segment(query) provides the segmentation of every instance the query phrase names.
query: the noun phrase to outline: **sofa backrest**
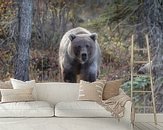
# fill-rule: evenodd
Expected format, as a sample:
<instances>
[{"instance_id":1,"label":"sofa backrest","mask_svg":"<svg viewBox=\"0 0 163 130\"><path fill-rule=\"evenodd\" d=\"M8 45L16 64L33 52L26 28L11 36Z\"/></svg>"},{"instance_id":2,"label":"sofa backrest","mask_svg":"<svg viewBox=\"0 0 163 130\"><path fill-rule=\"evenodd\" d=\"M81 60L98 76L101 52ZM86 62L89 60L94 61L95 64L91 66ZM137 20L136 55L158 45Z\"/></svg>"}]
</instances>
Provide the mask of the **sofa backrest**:
<instances>
[{"instance_id":1,"label":"sofa backrest","mask_svg":"<svg viewBox=\"0 0 163 130\"><path fill-rule=\"evenodd\" d=\"M73 101L78 99L79 87L79 83L73 83L57 82L49 82L47 83L36 83L36 87L35 89L37 97L37 100L42 100L47 101L55 105L57 103L63 101Z\"/></svg>"}]
</instances>

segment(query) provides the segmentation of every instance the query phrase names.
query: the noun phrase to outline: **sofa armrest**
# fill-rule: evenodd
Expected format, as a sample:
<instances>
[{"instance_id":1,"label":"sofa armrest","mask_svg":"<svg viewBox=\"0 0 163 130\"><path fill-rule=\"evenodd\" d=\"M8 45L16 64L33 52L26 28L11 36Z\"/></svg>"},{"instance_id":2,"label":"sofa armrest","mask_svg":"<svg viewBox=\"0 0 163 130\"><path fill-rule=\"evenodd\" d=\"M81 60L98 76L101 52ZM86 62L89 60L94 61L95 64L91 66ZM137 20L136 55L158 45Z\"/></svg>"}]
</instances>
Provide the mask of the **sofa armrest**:
<instances>
[{"instance_id":1,"label":"sofa armrest","mask_svg":"<svg viewBox=\"0 0 163 130\"><path fill-rule=\"evenodd\" d=\"M130 102L132 101L127 101L125 105L124 117L121 119L128 122L134 124L135 116L134 107L134 103ZM120 88L119 90L119 94L127 94Z\"/></svg>"},{"instance_id":2,"label":"sofa armrest","mask_svg":"<svg viewBox=\"0 0 163 130\"><path fill-rule=\"evenodd\" d=\"M125 107L124 116L120 119L119 124L122 124L124 126L125 124L126 128L128 128L133 129L134 125L134 121L133 123L134 119L134 115L133 117L134 114L132 110L133 110L133 103L131 101L127 101L125 105Z\"/></svg>"},{"instance_id":3,"label":"sofa armrest","mask_svg":"<svg viewBox=\"0 0 163 130\"><path fill-rule=\"evenodd\" d=\"M122 119L122 120L131 124L134 124L135 116L135 114L133 110L134 110L133 106L131 101L127 101L125 105L125 109L123 118Z\"/></svg>"},{"instance_id":4,"label":"sofa armrest","mask_svg":"<svg viewBox=\"0 0 163 130\"><path fill-rule=\"evenodd\" d=\"M131 101L127 101L125 105L124 118L129 121L131 121L131 112L132 102Z\"/></svg>"}]
</instances>

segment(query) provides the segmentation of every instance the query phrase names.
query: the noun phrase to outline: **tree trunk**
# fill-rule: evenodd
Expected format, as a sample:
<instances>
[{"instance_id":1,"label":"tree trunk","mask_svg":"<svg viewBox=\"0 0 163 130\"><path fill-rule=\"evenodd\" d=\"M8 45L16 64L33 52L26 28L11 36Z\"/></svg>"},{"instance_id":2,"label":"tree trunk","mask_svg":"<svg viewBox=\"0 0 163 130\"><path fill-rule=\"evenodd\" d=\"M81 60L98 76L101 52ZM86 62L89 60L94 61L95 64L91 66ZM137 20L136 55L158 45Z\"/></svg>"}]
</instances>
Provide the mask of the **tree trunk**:
<instances>
[{"instance_id":1,"label":"tree trunk","mask_svg":"<svg viewBox=\"0 0 163 130\"><path fill-rule=\"evenodd\" d=\"M16 45L16 54L15 66L14 76L15 78L20 80L25 81L29 80L29 69L28 71L29 63L29 45L31 40L32 22L32 16L33 4L33 0L20 0L19 3L19 13L18 11L19 19L19 34L18 41Z\"/></svg>"},{"instance_id":2,"label":"tree trunk","mask_svg":"<svg viewBox=\"0 0 163 130\"><path fill-rule=\"evenodd\" d=\"M152 49L155 48L155 56L153 60L153 67L154 71L155 85L154 83L155 88L156 104L156 108L157 112L163 112L163 102L162 104L163 98L163 21L163 2L159 0L148 0L146 1L145 2L145 7L147 12L146 13L147 19L146 17L146 22L149 29L148 32L150 35L150 40Z\"/></svg>"},{"instance_id":3,"label":"tree trunk","mask_svg":"<svg viewBox=\"0 0 163 130\"><path fill-rule=\"evenodd\" d=\"M137 19L136 24L137 22L136 31L137 37L136 38L136 42L138 47L140 48L144 48L144 44L145 42L143 38L144 38L144 34L142 33L142 29L144 26L143 22L144 20L144 12L142 11L144 7L142 6L140 6L136 13ZM142 4L142 0L138 0L138 5L141 5ZM141 56L143 53L143 51L140 51Z\"/></svg>"}]
</instances>

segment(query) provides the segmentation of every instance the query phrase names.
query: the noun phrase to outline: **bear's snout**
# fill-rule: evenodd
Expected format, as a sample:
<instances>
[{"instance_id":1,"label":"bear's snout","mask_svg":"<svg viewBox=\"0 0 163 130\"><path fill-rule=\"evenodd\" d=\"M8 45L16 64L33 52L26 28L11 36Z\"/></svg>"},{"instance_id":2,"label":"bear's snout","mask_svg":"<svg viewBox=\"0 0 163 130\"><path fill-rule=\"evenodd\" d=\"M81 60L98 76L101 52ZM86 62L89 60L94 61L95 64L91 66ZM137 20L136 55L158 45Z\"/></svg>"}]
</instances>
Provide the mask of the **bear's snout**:
<instances>
[{"instance_id":1,"label":"bear's snout","mask_svg":"<svg viewBox=\"0 0 163 130\"><path fill-rule=\"evenodd\" d=\"M82 53L81 56L82 61L86 61L87 59L87 54L86 53Z\"/></svg>"}]
</instances>

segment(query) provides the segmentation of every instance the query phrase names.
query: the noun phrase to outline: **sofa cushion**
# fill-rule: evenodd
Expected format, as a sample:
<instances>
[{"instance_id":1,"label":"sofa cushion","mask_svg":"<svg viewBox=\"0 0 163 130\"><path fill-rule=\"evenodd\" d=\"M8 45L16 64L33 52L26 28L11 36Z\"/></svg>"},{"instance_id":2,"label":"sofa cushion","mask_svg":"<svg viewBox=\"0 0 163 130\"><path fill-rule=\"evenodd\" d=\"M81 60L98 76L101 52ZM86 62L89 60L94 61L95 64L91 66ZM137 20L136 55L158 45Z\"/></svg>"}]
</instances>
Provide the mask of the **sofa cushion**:
<instances>
[{"instance_id":1,"label":"sofa cushion","mask_svg":"<svg viewBox=\"0 0 163 130\"><path fill-rule=\"evenodd\" d=\"M103 97L102 95L103 100L106 100L110 98L118 95L119 94L119 90L120 86L122 83L122 79L117 80L107 81L105 87L104 85L103 93Z\"/></svg>"},{"instance_id":2,"label":"sofa cushion","mask_svg":"<svg viewBox=\"0 0 163 130\"><path fill-rule=\"evenodd\" d=\"M2 97L1 101L2 103L9 102L18 102L29 101L33 101L34 99L32 95L33 88L27 88L25 89L1 89L1 93Z\"/></svg>"},{"instance_id":3,"label":"sofa cushion","mask_svg":"<svg viewBox=\"0 0 163 130\"><path fill-rule=\"evenodd\" d=\"M42 101L35 101L31 102L21 102L5 103L1 103L0 106L0 117L49 117L54 116L54 111L50 104L48 102Z\"/></svg>"},{"instance_id":4,"label":"sofa cushion","mask_svg":"<svg viewBox=\"0 0 163 130\"><path fill-rule=\"evenodd\" d=\"M47 82L43 83L36 83L37 98L39 100L45 100L51 103L52 104L56 105L56 103L63 101L73 101L78 99L79 87L79 83L74 83L58 82Z\"/></svg>"},{"instance_id":5,"label":"sofa cushion","mask_svg":"<svg viewBox=\"0 0 163 130\"><path fill-rule=\"evenodd\" d=\"M97 101L101 101L102 97L103 88L104 88L106 81L104 80L98 80L94 82L90 82L92 83L86 81L80 80L79 95L78 100L82 100Z\"/></svg>"},{"instance_id":6,"label":"sofa cushion","mask_svg":"<svg viewBox=\"0 0 163 130\"><path fill-rule=\"evenodd\" d=\"M55 109L55 116L60 117L112 117L110 112L105 110L105 108L101 106L97 103L92 101L74 101L72 102L60 102L56 104Z\"/></svg>"}]
</instances>

